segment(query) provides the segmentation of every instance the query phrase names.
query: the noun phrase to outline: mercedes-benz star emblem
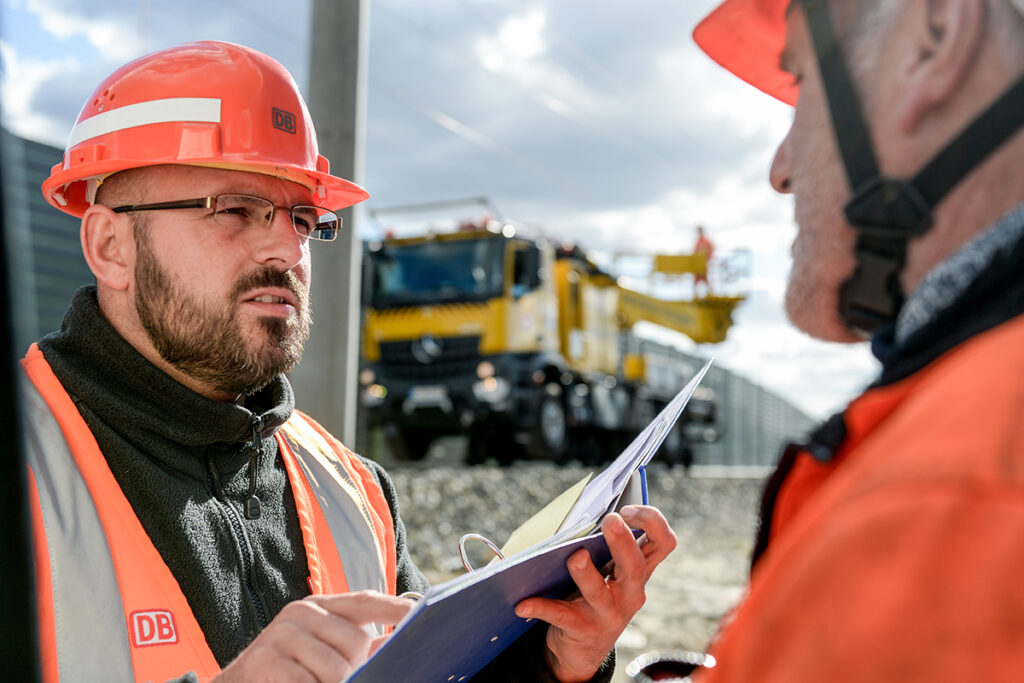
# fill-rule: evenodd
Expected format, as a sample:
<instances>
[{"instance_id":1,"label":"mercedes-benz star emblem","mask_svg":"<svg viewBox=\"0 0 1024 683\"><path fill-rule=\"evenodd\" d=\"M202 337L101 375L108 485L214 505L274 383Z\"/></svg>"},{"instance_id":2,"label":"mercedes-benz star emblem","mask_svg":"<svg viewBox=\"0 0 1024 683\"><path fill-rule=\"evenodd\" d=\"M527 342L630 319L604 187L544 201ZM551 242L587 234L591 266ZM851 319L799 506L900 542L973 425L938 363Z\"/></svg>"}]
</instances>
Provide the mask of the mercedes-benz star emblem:
<instances>
[{"instance_id":1,"label":"mercedes-benz star emblem","mask_svg":"<svg viewBox=\"0 0 1024 683\"><path fill-rule=\"evenodd\" d=\"M441 356L443 349L442 340L432 335L427 334L412 343L412 354L415 359L422 364L428 364L434 362Z\"/></svg>"}]
</instances>

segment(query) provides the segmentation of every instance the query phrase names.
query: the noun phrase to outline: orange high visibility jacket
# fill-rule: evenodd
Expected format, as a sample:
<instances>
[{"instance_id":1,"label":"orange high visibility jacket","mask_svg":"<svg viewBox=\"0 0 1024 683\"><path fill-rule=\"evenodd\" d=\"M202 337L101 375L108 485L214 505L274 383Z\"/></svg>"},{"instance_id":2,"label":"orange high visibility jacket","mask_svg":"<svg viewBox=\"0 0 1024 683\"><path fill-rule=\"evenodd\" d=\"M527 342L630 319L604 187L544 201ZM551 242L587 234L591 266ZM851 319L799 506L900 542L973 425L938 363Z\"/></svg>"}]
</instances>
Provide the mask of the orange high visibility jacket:
<instances>
[{"instance_id":1,"label":"orange high visibility jacket","mask_svg":"<svg viewBox=\"0 0 1024 683\"><path fill-rule=\"evenodd\" d=\"M29 482L32 505L43 678L46 683L67 680L163 681L195 670L202 682L213 678L220 670L177 582L151 542L118 485L84 420L35 344L22 362L30 383L24 388L28 420ZM394 525L386 499L373 476L361 461L311 419L297 412L275 435L294 495L310 573L309 584L314 595L370 589L395 594L396 573Z\"/></svg>"},{"instance_id":2,"label":"orange high visibility jacket","mask_svg":"<svg viewBox=\"0 0 1024 683\"><path fill-rule=\"evenodd\" d=\"M853 402L846 412L847 437L832 463L820 463L803 451L777 495L767 548L753 570L747 596L724 624L713 649L718 666L702 672L700 683L920 681L1020 681L1024 673L1024 424L1024 316L1019 316L961 344L902 382L870 390Z\"/></svg>"}]
</instances>

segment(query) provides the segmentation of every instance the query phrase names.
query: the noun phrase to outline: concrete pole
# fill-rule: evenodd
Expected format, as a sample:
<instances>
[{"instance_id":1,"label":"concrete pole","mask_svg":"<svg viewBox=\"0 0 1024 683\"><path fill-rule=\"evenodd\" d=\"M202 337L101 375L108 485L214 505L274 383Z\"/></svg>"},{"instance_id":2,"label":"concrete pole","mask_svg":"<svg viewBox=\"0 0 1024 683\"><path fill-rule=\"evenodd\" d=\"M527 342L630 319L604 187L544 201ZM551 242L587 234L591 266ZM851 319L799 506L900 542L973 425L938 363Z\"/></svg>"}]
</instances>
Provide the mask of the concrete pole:
<instances>
[{"instance_id":1,"label":"concrete pole","mask_svg":"<svg viewBox=\"0 0 1024 683\"><path fill-rule=\"evenodd\" d=\"M361 247L353 209L342 211L344 227L335 243L313 243L312 252L313 270L312 293L314 324L301 364L293 370L291 378L296 391L297 407L311 415L349 446L355 447L360 322ZM320 153L330 160L332 174L361 183L363 173L368 43L368 0L313 0L308 96L307 100L318 135Z\"/></svg>"}]
</instances>

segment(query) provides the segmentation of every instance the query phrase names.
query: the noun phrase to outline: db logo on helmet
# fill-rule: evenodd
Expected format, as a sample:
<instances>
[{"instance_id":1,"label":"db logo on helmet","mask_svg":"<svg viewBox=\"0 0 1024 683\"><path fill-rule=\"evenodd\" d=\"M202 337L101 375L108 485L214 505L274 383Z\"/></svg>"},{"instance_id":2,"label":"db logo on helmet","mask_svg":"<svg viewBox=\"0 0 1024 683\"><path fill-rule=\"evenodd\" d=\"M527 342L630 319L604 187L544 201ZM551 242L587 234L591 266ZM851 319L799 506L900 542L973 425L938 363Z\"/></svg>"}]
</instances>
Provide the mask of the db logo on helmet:
<instances>
[{"instance_id":1,"label":"db logo on helmet","mask_svg":"<svg viewBox=\"0 0 1024 683\"><path fill-rule=\"evenodd\" d=\"M273 118L273 127L292 134L296 133L296 120L294 115L280 108L274 108L272 112Z\"/></svg>"},{"instance_id":2,"label":"db logo on helmet","mask_svg":"<svg viewBox=\"0 0 1024 683\"><path fill-rule=\"evenodd\" d=\"M134 611L130 616L130 627L133 647L142 647L176 643L178 639L172 613L166 610Z\"/></svg>"}]
</instances>

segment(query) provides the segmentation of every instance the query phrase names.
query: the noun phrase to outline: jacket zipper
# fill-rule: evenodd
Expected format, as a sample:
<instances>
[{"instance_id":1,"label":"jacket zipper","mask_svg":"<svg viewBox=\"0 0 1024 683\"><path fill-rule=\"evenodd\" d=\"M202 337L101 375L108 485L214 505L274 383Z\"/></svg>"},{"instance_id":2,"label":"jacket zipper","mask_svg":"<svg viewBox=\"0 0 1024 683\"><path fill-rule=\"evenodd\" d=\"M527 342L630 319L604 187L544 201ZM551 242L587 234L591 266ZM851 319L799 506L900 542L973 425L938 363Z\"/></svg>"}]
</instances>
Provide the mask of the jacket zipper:
<instances>
[{"instance_id":1,"label":"jacket zipper","mask_svg":"<svg viewBox=\"0 0 1024 683\"><path fill-rule=\"evenodd\" d=\"M220 486L219 477L213 464L212 458L206 457L207 473L218 504L227 511L227 518L237 538L240 549L240 554L242 574L242 583L256 612L261 631L268 623L265 608L253 584L252 575L254 564L253 551L246 532L241 514L228 501Z\"/></svg>"}]
</instances>

